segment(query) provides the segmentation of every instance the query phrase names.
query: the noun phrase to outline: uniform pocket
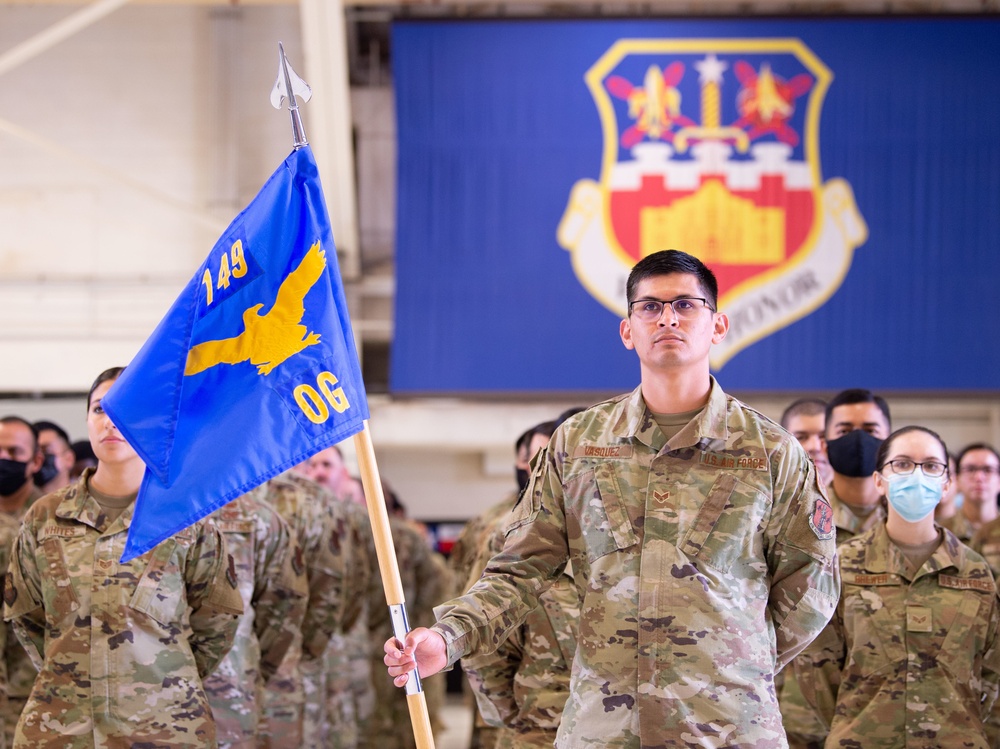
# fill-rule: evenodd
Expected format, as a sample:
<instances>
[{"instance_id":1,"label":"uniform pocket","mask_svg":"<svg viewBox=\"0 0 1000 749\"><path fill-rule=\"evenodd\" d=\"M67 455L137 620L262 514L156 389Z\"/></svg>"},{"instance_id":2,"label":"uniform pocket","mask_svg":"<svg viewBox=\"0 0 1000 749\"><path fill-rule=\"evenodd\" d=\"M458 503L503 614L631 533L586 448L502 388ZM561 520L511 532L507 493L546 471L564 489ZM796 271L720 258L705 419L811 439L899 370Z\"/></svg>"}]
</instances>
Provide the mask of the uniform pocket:
<instances>
[{"instance_id":1,"label":"uniform pocket","mask_svg":"<svg viewBox=\"0 0 1000 749\"><path fill-rule=\"evenodd\" d=\"M733 474L725 473L718 476L701 506L693 524L687 531L680 546L681 552L721 572L728 572L737 560L748 557L747 551L765 510L766 502L759 490L738 480Z\"/></svg>"},{"instance_id":2,"label":"uniform pocket","mask_svg":"<svg viewBox=\"0 0 1000 749\"><path fill-rule=\"evenodd\" d=\"M890 670L897 664L907 659L906 638L906 612L898 610L898 605L893 602L902 599L901 589L906 582L893 575L886 576L887 584L860 585L854 584L848 579L843 582L841 598L844 626L851 642L864 644L848 651L845 670L863 674L874 681L884 678L883 673Z\"/></svg>"},{"instance_id":3,"label":"uniform pocket","mask_svg":"<svg viewBox=\"0 0 1000 749\"><path fill-rule=\"evenodd\" d=\"M959 684L968 684L974 679L978 681L982 657L985 647L988 616L981 612L984 603L988 606L991 597L972 591L966 591L961 594L961 605L949 607L946 611L935 612L943 619L934 629L947 633L941 648L940 664L954 675Z\"/></svg>"},{"instance_id":4,"label":"uniform pocket","mask_svg":"<svg viewBox=\"0 0 1000 749\"><path fill-rule=\"evenodd\" d=\"M169 627L179 621L186 606L186 595L184 590L177 587L177 582L184 579L179 573L171 574L176 568L174 554L177 544L176 539L171 537L157 545L146 557L145 568L129 603L130 608L149 616L165 627Z\"/></svg>"},{"instance_id":5,"label":"uniform pocket","mask_svg":"<svg viewBox=\"0 0 1000 749\"><path fill-rule=\"evenodd\" d=\"M575 534L582 539L589 561L593 561L612 552L627 549L639 542L621 494L620 484L613 465L609 463L601 463L593 469L571 479L563 487L566 498L567 522L571 543Z\"/></svg>"},{"instance_id":6,"label":"uniform pocket","mask_svg":"<svg viewBox=\"0 0 1000 749\"><path fill-rule=\"evenodd\" d=\"M62 618L77 611L80 607L80 603L73 586L73 580L66 562L65 543L72 543L72 538L68 539L56 536L47 538L42 543L43 554L46 562L46 568L43 574L43 591L52 596L51 601L46 601L46 609L48 617L55 614Z\"/></svg>"}]
</instances>

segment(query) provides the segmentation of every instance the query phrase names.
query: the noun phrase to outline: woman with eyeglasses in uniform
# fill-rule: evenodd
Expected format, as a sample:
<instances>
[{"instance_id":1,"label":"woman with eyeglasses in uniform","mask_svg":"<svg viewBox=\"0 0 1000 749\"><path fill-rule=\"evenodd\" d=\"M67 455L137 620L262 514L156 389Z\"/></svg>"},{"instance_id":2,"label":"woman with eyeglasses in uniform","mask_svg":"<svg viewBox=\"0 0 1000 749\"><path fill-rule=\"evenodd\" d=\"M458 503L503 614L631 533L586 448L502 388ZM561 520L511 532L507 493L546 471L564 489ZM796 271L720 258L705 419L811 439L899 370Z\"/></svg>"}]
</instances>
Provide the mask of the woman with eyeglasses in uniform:
<instances>
[{"instance_id":1,"label":"woman with eyeglasses in uniform","mask_svg":"<svg viewBox=\"0 0 1000 749\"><path fill-rule=\"evenodd\" d=\"M827 628L794 664L805 697L830 731L824 747L979 749L995 746L995 736L987 736L986 720L1000 688L1000 651L997 638L1000 613L996 584L987 563L949 531L935 525L934 511L951 480L946 446L936 432L911 425L892 433L879 449L873 481L889 507L886 521L842 544L838 550L842 589L837 611Z\"/></svg>"}]
</instances>

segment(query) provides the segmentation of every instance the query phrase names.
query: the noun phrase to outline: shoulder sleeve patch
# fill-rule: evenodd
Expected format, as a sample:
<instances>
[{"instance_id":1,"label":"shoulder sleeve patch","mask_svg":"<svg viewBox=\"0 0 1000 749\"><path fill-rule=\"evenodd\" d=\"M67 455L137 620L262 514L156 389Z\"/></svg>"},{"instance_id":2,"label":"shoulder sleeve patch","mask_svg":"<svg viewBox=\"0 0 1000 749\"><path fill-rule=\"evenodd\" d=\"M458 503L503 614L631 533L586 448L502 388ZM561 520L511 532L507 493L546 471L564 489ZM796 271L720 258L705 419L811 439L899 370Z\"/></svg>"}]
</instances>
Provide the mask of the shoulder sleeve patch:
<instances>
[{"instance_id":1,"label":"shoulder sleeve patch","mask_svg":"<svg viewBox=\"0 0 1000 749\"><path fill-rule=\"evenodd\" d=\"M817 495L809 519L809 525L818 539L825 540L833 539L835 530L832 507L827 499L821 495Z\"/></svg>"},{"instance_id":2,"label":"shoulder sleeve patch","mask_svg":"<svg viewBox=\"0 0 1000 749\"><path fill-rule=\"evenodd\" d=\"M16 602L18 595L17 590L10 575L6 575L4 583L4 601L8 607L12 607Z\"/></svg>"}]
</instances>

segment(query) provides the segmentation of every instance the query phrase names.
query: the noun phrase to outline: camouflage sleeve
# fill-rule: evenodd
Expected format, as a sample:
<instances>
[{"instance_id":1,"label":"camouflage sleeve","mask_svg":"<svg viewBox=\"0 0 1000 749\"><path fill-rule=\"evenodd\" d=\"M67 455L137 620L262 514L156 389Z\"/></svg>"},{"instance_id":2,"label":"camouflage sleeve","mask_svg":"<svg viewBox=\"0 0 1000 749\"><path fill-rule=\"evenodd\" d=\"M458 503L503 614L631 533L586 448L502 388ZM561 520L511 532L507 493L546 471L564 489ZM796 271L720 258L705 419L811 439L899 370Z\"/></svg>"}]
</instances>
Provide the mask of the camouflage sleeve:
<instances>
[{"instance_id":1,"label":"camouflage sleeve","mask_svg":"<svg viewBox=\"0 0 1000 749\"><path fill-rule=\"evenodd\" d=\"M477 554L476 543L484 531L481 516L468 521L456 540L451 550L448 561L455 587L454 596L461 596L478 580L482 573L482 568L476 571L475 578L472 583L466 584L471 577Z\"/></svg>"},{"instance_id":2,"label":"camouflage sleeve","mask_svg":"<svg viewBox=\"0 0 1000 749\"><path fill-rule=\"evenodd\" d=\"M213 671L232 646L243 610L243 603L239 592L234 560L226 550L224 538L215 525L202 521L195 525L196 538L188 549L184 573L188 604L191 610L189 641L199 673L203 677Z\"/></svg>"},{"instance_id":3,"label":"camouflage sleeve","mask_svg":"<svg viewBox=\"0 0 1000 749\"><path fill-rule=\"evenodd\" d=\"M308 660L319 659L326 650L331 637L338 632L343 632L349 606L359 609L362 604L356 592L358 581L351 578L358 553L356 531L349 515L335 505L326 505L316 516L317 533L311 535L305 554L309 590L308 605L302 625L303 643L303 657Z\"/></svg>"},{"instance_id":4,"label":"camouflage sleeve","mask_svg":"<svg viewBox=\"0 0 1000 749\"><path fill-rule=\"evenodd\" d=\"M508 525L503 551L492 558L482 577L468 593L443 605L435 612L440 618L434 629L442 635L447 645L449 665L468 654L493 652L538 604L539 595L554 583L568 562L569 556L560 468L549 446L538 453L530 482L507 519Z\"/></svg>"},{"instance_id":5,"label":"camouflage sleeve","mask_svg":"<svg viewBox=\"0 0 1000 749\"><path fill-rule=\"evenodd\" d=\"M835 712L838 693L846 660L846 643L842 607L838 606L836 612L831 620L821 633L792 663L793 672L806 708L811 710L825 731L829 731Z\"/></svg>"},{"instance_id":6,"label":"camouflage sleeve","mask_svg":"<svg viewBox=\"0 0 1000 749\"><path fill-rule=\"evenodd\" d=\"M349 539L345 552L346 568L346 576L344 594L345 601L341 626L344 632L354 627L364 608L364 600L374 597L379 606L386 606L378 563L373 533L366 509L349 505L352 510Z\"/></svg>"},{"instance_id":7,"label":"camouflage sleeve","mask_svg":"<svg viewBox=\"0 0 1000 749\"><path fill-rule=\"evenodd\" d=\"M444 559L421 540L420 545L420 552L415 560L417 567L416 573L417 587L415 599L408 607L412 607L414 622L419 626L425 626L433 623L433 607L448 599L453 586L450 572Z\"/></svg>"},{"instance_id":8,"label":"camouflage sleeve","mask_svg":"<svg viewBox=\"0 0 1000 749\"><path fill-rule=\"evenodd\" d=\"M482 655L478 654L462 658L460 662L472 688L480 714L488 725L499 727L512 726L518 716L519 708L516 701L514 688L516 675L523 656L524 648L524 626L516 627L494 653Z\"/></svg>"},{"instance_id":9,"label":"camouflage sleeve","mask_svg":"<svg viewBox=\"0 0 1000 749\"><path fill-rule=\"evenodd\" d=\"M287 524L274 510L261 503L258 510L258 519L267 524L266 533L260 535L264 542L258 545L255 563L255 586L253 598L255 632L258 638L261 654L261 672L265 683L274 675L297 638L305 610L308 591L301 549L293 538Z\"/></svg>"},{"instance_id":10,"label":"camouflage sleeve","mask_svg":"<svg viewBox=\"0 0 1000 749\"><path fill-rule=\"evenodd\" d=\"M490 560L503 549L505 541L504 531L505 527L502 522L487 532L483 532L480 536L480 546L473 560L468 566L468 577L462 590L468 590L476 584L489 564Z\"/></svg>"},{"instance_id":11,"label":"camouflage sleeve","mask_svg":"<svg viewBox=\"0 0 1000 749\"><path fill-rule=\"evenodd\" d=\"M498 727L511 726L518 715L518 706L515 699L514 682L524 651L524 627L520 626L513 630L493 654L475 654L461 658L461 665L469 681L481 715L489 725ZM470 581L469 587L475 584L493 556L503 547L504 535L501 528L482 536L480 552L472 565L472 574L476 578Z\"/></svg>"},{"instance_id":12,"label":"camouflage sleeve","mask_svg":"<svg viewBox=\"0 0 1000 749\"><path fill-rule=\"evenodd\" d=\"M777 651L776 672L784 667L822 631L833 614L839 598L840 582L831 507L818 483L813 463L797 443L786 442L778 447L772 458L773 487L771 516L765 531L766 555L771 581L768 605L775 626Z\"/></svg>"},{"instance_id":13,"label":"camouflage sleeve","mask_svg":"<svg viewBox=\"0 0 1000 749\"><path fill-rule=\"evenodd\" d=\"M28 654L36 669L40 669L44 659L45 625L41 576L36 559L36 539L30 522L25 522L14 542L4 582L4 619L11 622L18 639Z\"/></svg>"},{"instance_id":14,"label":"camouflage sleeve","mask_svg":"<svg viewBox=\"0 0 1000 749\"><path fill-rule=\"evenodd\" d=\"M1000 707L1000 702L997 697L1000 693L1000 638L997 633L1000 628L1000 600L994 595L989 614L989 622L981 669L982 689L982 715L984 720L993 710L994 714Z\"/></svg>"}]
</instances>

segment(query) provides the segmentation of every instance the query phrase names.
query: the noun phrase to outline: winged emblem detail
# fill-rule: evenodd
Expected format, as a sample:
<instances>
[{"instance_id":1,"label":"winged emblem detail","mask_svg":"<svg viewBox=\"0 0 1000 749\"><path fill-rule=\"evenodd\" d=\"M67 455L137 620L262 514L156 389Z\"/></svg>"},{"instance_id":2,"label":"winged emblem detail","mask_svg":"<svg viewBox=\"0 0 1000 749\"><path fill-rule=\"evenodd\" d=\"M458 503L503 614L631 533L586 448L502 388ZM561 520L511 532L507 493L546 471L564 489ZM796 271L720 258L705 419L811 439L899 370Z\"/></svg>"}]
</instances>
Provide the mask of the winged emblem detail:
<instances>
[{"instance_id":1,"label":"winged emblem detail","mask_svg":"<svg viewBox=\"0 0 1000 749\"><path fill-rule=\"evenodd\" d=\"M206 341L193 346L189 351L184 375L195 375L219 364L236 364L247 361L256 366L259 375L266 375L289 358L307 348L320 342L320 334L309 331L301 322L305 312L304 298L326 269L325 252L317 241L310 248L296 268L282 281L271 309L264 315L259 314L265 303L259 303L245 310L242 315L245 330L236 337Z\"/></svg>"}]
</instances>

